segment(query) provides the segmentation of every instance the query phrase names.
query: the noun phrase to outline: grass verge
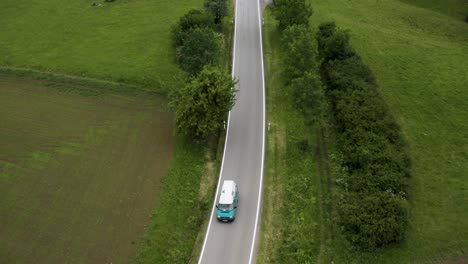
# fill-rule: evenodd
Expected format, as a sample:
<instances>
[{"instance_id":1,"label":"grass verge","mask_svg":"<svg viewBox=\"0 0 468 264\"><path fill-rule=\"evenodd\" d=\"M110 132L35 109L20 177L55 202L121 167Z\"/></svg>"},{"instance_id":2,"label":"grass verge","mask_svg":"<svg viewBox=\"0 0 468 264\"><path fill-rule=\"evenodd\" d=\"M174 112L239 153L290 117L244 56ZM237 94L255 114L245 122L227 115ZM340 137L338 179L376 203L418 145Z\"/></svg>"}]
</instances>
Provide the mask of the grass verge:
<instances>
[{"instance_id":1,"label":"grass verge","mask_svg":"<svg viewBox=\"0 0 468 264\"><path fill-rule=\"evenodd\" d=\"M151 223L146 232L144 239L140 242L139 252L137 260L138 263L187 263L190 261L193 247L206 211L206 203L199 200L200 184L202 176L205 170L205 161L206 147L195 145L183 138L179 137L176 142L175 154L171 163L168 174L162 180L162 187L159 202L152 216Z\"/></svg>"},{"instance_id":2,"label":"grass verge","mask_svg":"<svg viewBox=\"0 0 468 264\"><path fill-rule=\"evenodd\" d=\"M258 263L301 263L301 261L307 261L311 263L321 262L323 249L322 242L326 227L321 217L325 208L321 202L323 193L321 175L322 171L314 155L318 146L319 134L314 129L305 125L305 119L302 113L293 108L292 94L285 86L281 76L282 66L279 42L280 34L277 30L276 23L272 17L268 7L264 13L265 22L264 31L265 80L266 84L267 120L270 128L267 134L265 173L265 187L261 229L261 241L257 259Z\"/></svg>"}]
</instances>

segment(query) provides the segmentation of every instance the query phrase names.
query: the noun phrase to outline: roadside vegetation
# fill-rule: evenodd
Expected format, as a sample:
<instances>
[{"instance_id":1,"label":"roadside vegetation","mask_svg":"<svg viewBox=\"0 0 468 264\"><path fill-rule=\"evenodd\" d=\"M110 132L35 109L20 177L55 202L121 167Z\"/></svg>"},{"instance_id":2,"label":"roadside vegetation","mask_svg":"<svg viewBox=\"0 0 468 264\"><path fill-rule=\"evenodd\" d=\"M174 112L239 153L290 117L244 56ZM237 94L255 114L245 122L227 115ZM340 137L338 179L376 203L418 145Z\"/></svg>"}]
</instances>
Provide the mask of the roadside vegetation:
<instances>
[{"instance_id":1,"label":"roadside vegetation","mask_svg":"<svg viewBox=\"0 0 468 264\"><path fill-rule=\"evenodd\" d=\"M327 101L322 104L326 109L324 123L312 123L319 126L319 130L310 129L308 136L317 139L312 141L315 157L308 174L320 184L309 184L308 192L317 193L319 210L312 201L304 212L315 212L306 220L317 223L315 230L306 225L289 230L283 226L299 221L302 216L283 207L296 207L299 202L286 198L298 188L287 188L291 172L302 167L306 162L287 171L289 164L293 164L284 153L288 146L287 135L303 128L292 124L293 117L280 119L278 112L285 112L293 106L296 112L302 112L304 124L310 122L300 96L306 94L295 88L310 83L309 87L319 87L319 82L309 74L292 81L299 76L289 64L294 60L299 67L305 63L293 55L299 39L305 40L293 19L291 31L276 24L271 15L279 19L274 6L265 10L265 54L268 106L277 110L267 110L272 128L269 134L267 157L275 161L266 161L266 185L262 240L259 255L259 263L278 263L286 258L321 263L389 263L466 262L466 205L463 198L466 194L467 182L462 179L467 162L463 149L467 142L463 132L467 127L467 95L463 86L467 79L467 70L463 61L467 59L467 27L460 14L468 10L460 1L445 2L437 1L379 1L362 0L349 2L350 1L313 1L314 14L309 22L314 35L321 24L317 47L323 60L320 73ZM291 45L284 51L282 36L293 31L296 37L286 37ZM369 139L369 132L348 133L364 127L379 136ZM345 96L340 89L354 87L356 91ZM376 225L391 232L371 231ZM299 197L310 197L303 189ZM371 156L372 144L379 143ZM281 125L290 124L280 134ZM367 177L384 172L383 177ZM274 99L279 90L282 99ZM357 149L357 143L364 147L365 151ZM283 243L296 246L284 248ZM335 20L337 27L332 23L323 24ZM331 54L336 57L324 59Z\"/></svg>"},{"instance_id":2,"label":"roadside vegetation","mask_svg":"<svg viewBox=\"0 0 468 264\"><path fill-rule=\"evenodd\" d=\"M198 244L203 238L205 221L208 217L216 180L214 176L219 166L218 144L223 122L234 103L235 82L227 71L226 67L230 52L224 50L232 45L225 42L231 39L232 30L225 28L231 26L227 20L229 2L225 0L205 0L205 10L193 9L181 17L172 30L172 43L175 50L176 60L179 65L187 74L185 86L175 88L170 91L170 106L176 114L177 146L175 156L168 175L164 178L160 204L156 207L152 220L145 237L141 242L137 262L142 263L194 263L198 256Z\"/></svg>"},{"instance_id":3,"label":"roadside vegetation","mask_svg":"<svg viewBox=\"0 0 468 264\"><path fill-rule=\"evenodd\" d=\"M258 263L323 263L322 252L326 249L325 240L326 224L322 215L327 213L326 191L321 190L327 186L326 177L320 177L326 174L327 168L320 162L325 152L322 136L326 114L326 105L317 65L317 53L314 35L308 26L308 18L313 11L305 1L274 1L278 6L268 7L264 13L265 22L264 31L264 45L267 103L267 121L270 127L267 138L264 202L261 243L258 259ZM295 5L304 17L290 10L295 10ZM289 10L286 16L283 10ZM275 21L272 15L280 21ZM295 19L288 19L291 15Z\"/></svg>"},{"instance_id":4,"label":"roadside vegetation","mask_svg":"<svg viewBox=\"0 0 468 264\"><path fill-rule=\"evenodd\" d=\"M318 49L321 60L321 76L326 88L325 92L330 108L331 119L336 135L336 154L342 172L335 176L337 208L338 224L349 242L357 248L371 251L395 242L400 242L404 239L407 223L407 214L408 180L410 176L410 159L407 153L406 143L402 137L400 129L381 97L373 74L350 45L348 31L337 30L334 22L325 22L320 25L317 34Z\"/></svg>"}]
</instances>

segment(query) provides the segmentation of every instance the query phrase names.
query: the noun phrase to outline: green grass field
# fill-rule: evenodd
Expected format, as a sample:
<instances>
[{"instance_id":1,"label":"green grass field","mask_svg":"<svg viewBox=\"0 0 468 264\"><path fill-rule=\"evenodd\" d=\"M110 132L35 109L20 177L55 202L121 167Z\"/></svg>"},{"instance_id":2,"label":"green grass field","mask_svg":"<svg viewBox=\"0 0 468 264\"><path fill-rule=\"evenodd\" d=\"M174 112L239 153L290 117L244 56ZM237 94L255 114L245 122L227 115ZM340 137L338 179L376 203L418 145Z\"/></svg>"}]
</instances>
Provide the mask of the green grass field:
<instances>
[{"instance_id":1,"label":"green grass field","mask_svg":"<svg viewBox=\"0 0 468 264\"><path fill-rule=\"evenodd\" d=\"M144 233L157 202L161 184L160 180L169 166L175 144L173 117L164 107L166 101L146 94L102 93L86 96L80 95L80 87L73 87L73 92L65 91L67 87L58 86L50 87L44 81L0 75L0 167L0 263L128 263L135 259L139 241Z\"/></svg>"},{"instance_id":2,"label":"green grass field","mask_svg":"<svg viewBox=\"0 0 468 264\"><path fill-rule=\"evenodd\" d=\"M338 26L350 30L352 38L352 44L375 74L383 95L400 125L410 145L410 150L413 161L413 176L411 180L410 207L410 224L406 241L402 244L371 256L365 255L361 256L345 249L342 244L337 243L336 261L380 263L409 263L444 262L455 256L466 256L468 252L468 182L466 176L468 169L468 90L465 86L468 82L468 24L464 22L461 13L468 13L467 1L435 1L357 0L353 1L343 0L330 1L316 0L311 2L315 11L311 21L314 28L321 22L335 20Z\"/></svg>"},{"instance_id":3,"label":"green grass field","mask_svg":"<svg viewBox=\"0 0 468 264\"><path fill-rule=\"evenodd\" d=\"M175 1L127 0L117 0L111 4L103 1L87 0L77 1L71 0L25 1L2 0L0 4L0 66L6 67L29 68L43 71L140 85L159 91L167 91L167 87L181 84L181 72L174 63L174 55L170 43L170 27L185 13L192 8L202 8L202 0ZM92 2L100 2L102 7L91 7Z\"/></svg>"}]
</instances>

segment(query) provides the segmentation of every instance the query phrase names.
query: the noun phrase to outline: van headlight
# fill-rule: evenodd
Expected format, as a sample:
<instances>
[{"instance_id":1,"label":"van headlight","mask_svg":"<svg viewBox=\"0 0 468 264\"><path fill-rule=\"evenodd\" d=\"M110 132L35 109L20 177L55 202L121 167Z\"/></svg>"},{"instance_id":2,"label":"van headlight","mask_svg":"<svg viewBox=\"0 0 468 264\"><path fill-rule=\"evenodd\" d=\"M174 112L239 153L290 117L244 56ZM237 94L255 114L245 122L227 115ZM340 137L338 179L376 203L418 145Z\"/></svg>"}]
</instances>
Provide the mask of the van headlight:
<instances>
[{"instance_id":1,"label":"van headlight","mask_svg":"<svg viewBox=\"0 0 468 264\"><path fill-rule=\"evenodd\" d=\"M232 215L228 217L231 219L234 217Z\"/></svg>"}]
</instances>

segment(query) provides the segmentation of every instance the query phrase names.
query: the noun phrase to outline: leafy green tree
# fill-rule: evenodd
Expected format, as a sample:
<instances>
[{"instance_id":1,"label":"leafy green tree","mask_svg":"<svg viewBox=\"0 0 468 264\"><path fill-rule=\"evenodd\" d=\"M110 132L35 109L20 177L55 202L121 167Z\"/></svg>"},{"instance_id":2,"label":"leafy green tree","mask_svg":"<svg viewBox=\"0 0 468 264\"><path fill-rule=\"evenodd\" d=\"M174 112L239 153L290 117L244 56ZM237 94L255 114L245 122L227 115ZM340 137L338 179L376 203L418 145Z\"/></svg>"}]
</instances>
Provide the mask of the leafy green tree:
<instances>
[{"instance_id":1,"label":"leafy green tree","mask_svg":"<svg viewBox=\"0 0 468 264\"><path fill-rule=\"evenodd\" d=\"M275 19L279 21L279 28L282 30L286 29L288 26L297 25L309 26L309 20L313 12L312 7L308 4L306 0L273 0L273 15Z\"/></svg>"},{"instance_id":2,"label":"leafy green tree","mask_svg":"<svg viewBox=\"0 0 468 264\"><path fill-rule=\"evenodd\" d=\"M287 82L291 81L291 80L302 76L306 72L316 69L316 58L317 54L316 49L314 46L314 40L310 31L305 25L292 25L284 30L281 42L284 55L283 59L284 63L284 70L283 72Z\"/></svg>"},{"instance_id":3,"label":"leafy green tree","mask_svg":"<svg viewBox=\"0 0 468 264\"><path fill-rule=\"evenodd\" d=\"M195 76L202 70L205 65L214 64L218 61L221 50L221 36L209 28L195 28L189 31L188 31L182 45L178 47L176 51L177 61L182 69L187 72L191 76Z\"/></svg>"},{"instance_id":4,"label":"leafy green tree","mask_svg":"<svg viewBox=\"0 0 468 264\"><path fill-rule=\"evenodd\" d=\"M174 91L171 95L171 106L175 109L176 115L176 123L179 131L196 139L202 139L213 133L219 129L226 115L232 108L235 102L235 91L234 87L236 83L229 74L211 66L206 66L193 80L180 90Z\"/></svg>"},{"instance_id":5,"label":"leafy green tree","mask_svg":"<svg viewBox=\"0 0 468 264\"><path fill-rule=\"evenodd\" d=\"M213 16L211 14L198 9L192 9L187 13L180 18L178 23L174 27L172 30L172 37L174 46L177 47L183 45L184 40L187 36L187 33L195 28L208 28L215 29L214 20Z\"/></svg>"},{"instance_id":6,"label":"leafy green tree","mask_svg":"<svg viewBox=\"0 0 468 264\"><path fill-rule=\"evenodd\" d=\"M212 14L214 18L214 22L215 24L219 24L221 23L223 18L228 15L228 9L227 0L205 0L204 5L205 10Z\"/></svg>"},{"instance_id":7,"label":"leafy green tree","mask_svg":"<svg viewBox=\"0 0 468 264\"><path fill-rule=\"evenodd\" d=\"M325 107L326 107L324 94L323 93L323 88L319 76L311 72L306 72L302 77L294 79L291 83L290 87L292 91L295 104L298 109L303 112L309 122L314 123L323 121L323 116L325 112Z\"/></svg>"}]
</instances>

